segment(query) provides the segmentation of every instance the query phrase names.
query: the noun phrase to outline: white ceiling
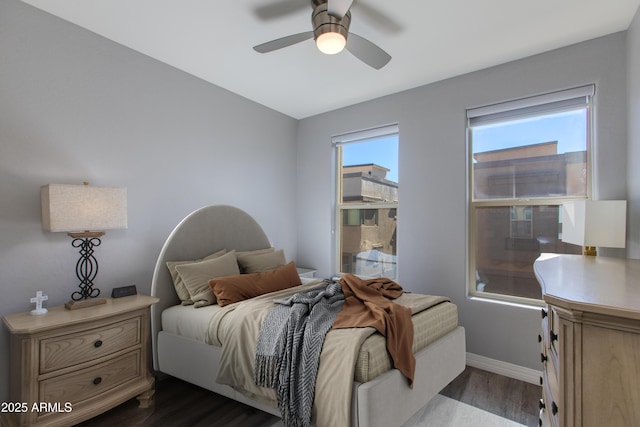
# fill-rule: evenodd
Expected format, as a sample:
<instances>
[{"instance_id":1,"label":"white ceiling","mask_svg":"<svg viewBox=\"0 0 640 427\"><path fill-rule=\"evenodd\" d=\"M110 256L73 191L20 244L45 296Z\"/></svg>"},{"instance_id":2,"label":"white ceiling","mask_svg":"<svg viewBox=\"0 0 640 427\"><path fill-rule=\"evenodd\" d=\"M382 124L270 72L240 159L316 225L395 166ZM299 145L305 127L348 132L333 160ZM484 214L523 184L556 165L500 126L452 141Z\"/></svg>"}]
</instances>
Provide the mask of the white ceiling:
<instances>
[{"instance_id":1,"label":"white ceiling","mask_svg":"<svg viewBox=\"0 0 640 427\"><path fill-rule=\"evenodd\" d=\"M255 45L292 34L311 30L311 5L307 0L22 0L32 5L158 60L292 117L299 119L436 81L627 29L639 6L640 0L375 0L355 0L350 31L364 37L377 44L392 56L391 62L380 70L373 70L346 51L332 57L319 53L312 39L269 54L260 54L251 49ZM303 4L297 12L275 19L260 19L256 11L260 6Z\"/></svg>"}]
</instances>

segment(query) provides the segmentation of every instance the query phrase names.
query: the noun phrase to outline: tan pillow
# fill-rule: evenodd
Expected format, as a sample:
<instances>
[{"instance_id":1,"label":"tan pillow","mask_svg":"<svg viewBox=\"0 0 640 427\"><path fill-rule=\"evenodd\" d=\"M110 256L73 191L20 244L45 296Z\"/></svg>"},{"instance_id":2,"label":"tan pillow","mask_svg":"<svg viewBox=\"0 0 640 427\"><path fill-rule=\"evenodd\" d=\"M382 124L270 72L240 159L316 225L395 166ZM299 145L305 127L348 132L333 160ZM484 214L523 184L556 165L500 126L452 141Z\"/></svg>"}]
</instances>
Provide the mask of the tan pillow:
<instances>
[{"instance_id":1,"label":"tan pillow","mask_svg":"<svg viewBox=\"0 0 640 427\"><path fill-rule=\"evenodd\" d=\"M217 300L219 306L223 306L251 298L268 293L300 285L301 281L298 275L294 262L293 261L282 267L264 272L223 277L216 278L209 281L209 286L212 288Z\"/></svg>"},{"instance_id":2,"label":"tan pillow","mask_svg":"<svg viewBox=\"0 0 640 427\"><path fill-rule=\"evenodd\" d=\"M213 304L216 302L215 296L208 284L210 279L217 277L240 274L235 251L231 251L219 257L195 263L181 265L177 265L176 269L181 277L188 291L195 308Z\"/></svg>"},{"instance_id":3,"label":"tan pillow","mask_svg":"<svg viewBox=\"0 0 640 427\"><path fill-rule=\"evenodd\" d=\"M242 269L242 264L247 257L263 254L272 253L276 250L272 247L268 248L248 251L238 251L236 252L238 260L239 265L241 270L241 273L245 273Z\"/></svg>"},{"instance_id":4,"label":"tan pillow","mask_svg":"<svg viewBox=\"0 0 640 427\"><path fill-rule=\"evenodd\" d=\"M279 250L270 253L256 254L244 256L242 258L238 257L238 262L243 273L256 273L271 270L285 265L286 263L285 255L283 250Z\"/></svg>"},{"instance_id":5,"label":"tan pillow","mask_svg":"<svg viewBox=\"0 0 640 427\"><path fill-rule=\"evenodd\" d=\"M178 265L189 264L220 257L226 253L226 249L223 249L202 259L195 260L175 261L168 261L166 264L172 278L176 292L183 305L190 305L194 303L191 299L188 291L181 277L178 273L175 267Z\"/></svg>"},{"instance_id":6,"label":"tan pillow","mask_svg":"<svg viewBox=\"0 0 640 427\"><path fill-rule=\"evenodd\" d=\"M241 251L236 251L238 258L240 258L244 256L248 256L261 254L274 252L275 248L271 247L270 248L258 249L259 250Z\"/></svg>"}]
</instances>

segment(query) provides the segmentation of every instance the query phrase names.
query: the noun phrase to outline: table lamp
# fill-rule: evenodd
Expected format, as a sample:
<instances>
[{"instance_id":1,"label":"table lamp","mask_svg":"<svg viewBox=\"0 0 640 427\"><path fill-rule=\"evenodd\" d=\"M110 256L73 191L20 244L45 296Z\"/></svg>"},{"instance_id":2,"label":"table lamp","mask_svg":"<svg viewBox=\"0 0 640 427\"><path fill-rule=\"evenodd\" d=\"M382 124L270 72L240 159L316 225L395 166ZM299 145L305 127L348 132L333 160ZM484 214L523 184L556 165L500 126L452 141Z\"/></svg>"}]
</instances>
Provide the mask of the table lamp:
<instances>
[{"instance_id":1,"label":"table lamp","mask_svg":"<svg viewBox=\"0 0 640 427\"><path fill-rule=\"evenodd\" d=\"M93 281L98 273L98 262L94 255L94 248L101 244L100 237L105 236L105 229L118 229L127 228L127 211L126 188L111 188L90 186L85 181L84 185L49 184L41 187L42 220L43 230L53 232L67 232L68 236L73 237L72 246L79 249L80 257L76 265L76 275L80 281L79 290L72 293L71 300L64 305L69 310L106 303L106 298L98 298L100 290L94 287Z\"/></svg>"},{"instance_id":2,"label":"table lamp","mask_svg":"<svg viewBox=\"0 0 640 427\"><path fill-rule=\"evenodd\" d=\"M562 241L584 247L584 255L597 256L596 247L624 248L626 244L626 200L583 200L562 203Z\"/></svg>"}]
</instances>

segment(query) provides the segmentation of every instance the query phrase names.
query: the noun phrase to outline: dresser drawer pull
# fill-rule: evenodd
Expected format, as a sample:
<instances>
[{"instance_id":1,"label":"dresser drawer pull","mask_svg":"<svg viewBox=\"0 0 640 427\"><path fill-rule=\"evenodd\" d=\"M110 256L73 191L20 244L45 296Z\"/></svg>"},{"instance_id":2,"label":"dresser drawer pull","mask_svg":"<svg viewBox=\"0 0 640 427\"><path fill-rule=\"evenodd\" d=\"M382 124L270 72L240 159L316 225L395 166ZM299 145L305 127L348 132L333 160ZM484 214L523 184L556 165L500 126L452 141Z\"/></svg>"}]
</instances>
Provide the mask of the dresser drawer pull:
<instances>
[{"instance_id":1,"label":"dresser drawer pull","mask_svg":"<svg viewBox=\"0 0 640 427\"><path fill-rule=\"evenodd\" d=\"M102 378L101 377L97 377L93 380L93 384L95 385L99 385L102 381Z\"/></svg>"},{"instance_id":2,"label":"dresser drawer pull","mask_svg":"<svg viewBox=\"0 0 640 427\"><path fill-rule=\"evenodd\" d=\"M94 342L94 347L97 348L101 347L103 343L103 341L102 340L98 340Z\"/></svg>"},{"instance_id":3,"label":"dresser drawer pull","mask_svg":"<svg viewBox=\"0 0 640 427\"><path fill-rule=\"evenodd\" d=\"M550 331L550 335L551 341L557 341L558 339L558 334L557 334L552 331Z\"/></svg>"},{"instance_id":4,"label":"dresser drawer pull","mask_svg":"<svg viewBox=\"0 0 640 427\"><path fill-rule=\"evenodd\" d=\"M541 353L541 363L545 363L548 359L548 357L543 354L545 353Z\"/></svg>"},{"instance_id":5,"label":"dresser drawer pull","mask_svg":"<svg viewBox=\"0 0 640 427\"><path fill-rule=\"evenodd\" d=\"M540 385L542 386L543 384L543 378L541 375L539 378Z\"/></svg>"},{"instance_id":6,"label":"dresser drawer pull","mask_svg":"<svg viewBox=\"0 0 640 427\"><path fill-rule=\"evenodd\" d=\"M539 333L538 335L538 343L541 343L542 341L542 337Z\"/></svg>"},{"instance_id":7,"label":"dresser drawer pull","mask_svg":"<svg viewBox=\"0 0 640 427\"><path fill-rule=\"evenodd\" d=\"M558 407L555 402L556 401L552 402L552 414L555 416L558 412Z\"/></svg>"},{"instance_id":8,"label":"dresser drawer pull","mask_svg":"<svg viewBox=\"0 0 640 427\"><path fill-rule=\"evenodd\" d=\"M548 314L546 309L545 311L544 307L542 310L541 308L541 318L544 319Z\"/></svg>"},{"instance_id":9,"label":"dresser drawer pull","mask_svg":"<svg viewBox=\"0 0 640 427\"><path fill-rule=\"evenodd\" d=\"M539 419L539 427L542 427L543 425L543 421L540 417Z\"/></svg>"},{"instance_id":10,"label":"dresser drawer pull","mask_svg":"<svg viewBox=\"0 0 640 427\"><path fill-rule=\"evenodd\" d=\"M540 410L545 409L546 406L543 399L539 399L539 408Z\"/></svg>"}]
</instances>

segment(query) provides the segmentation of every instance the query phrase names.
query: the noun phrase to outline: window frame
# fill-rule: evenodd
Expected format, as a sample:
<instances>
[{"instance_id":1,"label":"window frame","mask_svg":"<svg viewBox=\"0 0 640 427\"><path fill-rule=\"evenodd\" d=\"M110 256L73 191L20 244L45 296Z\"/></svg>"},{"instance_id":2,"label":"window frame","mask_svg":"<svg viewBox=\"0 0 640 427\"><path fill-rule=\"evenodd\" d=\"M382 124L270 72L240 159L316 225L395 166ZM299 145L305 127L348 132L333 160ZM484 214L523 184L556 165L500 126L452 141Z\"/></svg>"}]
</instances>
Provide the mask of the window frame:
<instances>
[{"instance_id":1,"label":"window frame","mask_svg":"<svg viewBox=\"0 0 640 427\"><path fill-rule=\"evenodd\" d=\"M529 206L533 210L535 206L562 206L563 202L590 199L595 175L593 165L593 156L595 145L593 104L595 95L595 83L575 88L468 109L466 125L467 163L466 169L467 177L467 264L467 293L470 297L490 301L538 307L544 305L543 300L518 296L479 291L476 289L477 277L476 259L477 235L478 234L476 212L477 208L506 207L516 208ZM475 194L472 130L474 118L485 116L492 122L498 123L525 117L533 117L555 112L568 111L586 107L587 130L586 153L587 174L585 196L555 196L516 198L495 198L475 199ZM585 99L580 107L575 104L575 99L581 97ZM545 105L554 105L558 108L545 108Z\"/></svg>"},{"instance_id":2,"label":"window frame","mask_svg":"<svg viewBox=\"0 0 640 427\"><path fill-rule=\"evenodd\" d=\"M399 143L399 125L396 123L368 129L337 135L332 137L332 151L334 154L334 173L335 187L333 197L334 210L332 231L334 256L332 257L333 269L337 277L342 276L343 257L341 249L341 223L343 211L347 209L373 209L377 210L383 208L394 209L398 212L398 202L368 203L356 203L352 202L344 203L342 197L342 178L341 174L342 164L342 152L338 147L352 143L359 143L371 140L376 140L392 136L396 136ZM399 272L399 265L396 253L396 277Z\"/></svg>"}]
</instances>

